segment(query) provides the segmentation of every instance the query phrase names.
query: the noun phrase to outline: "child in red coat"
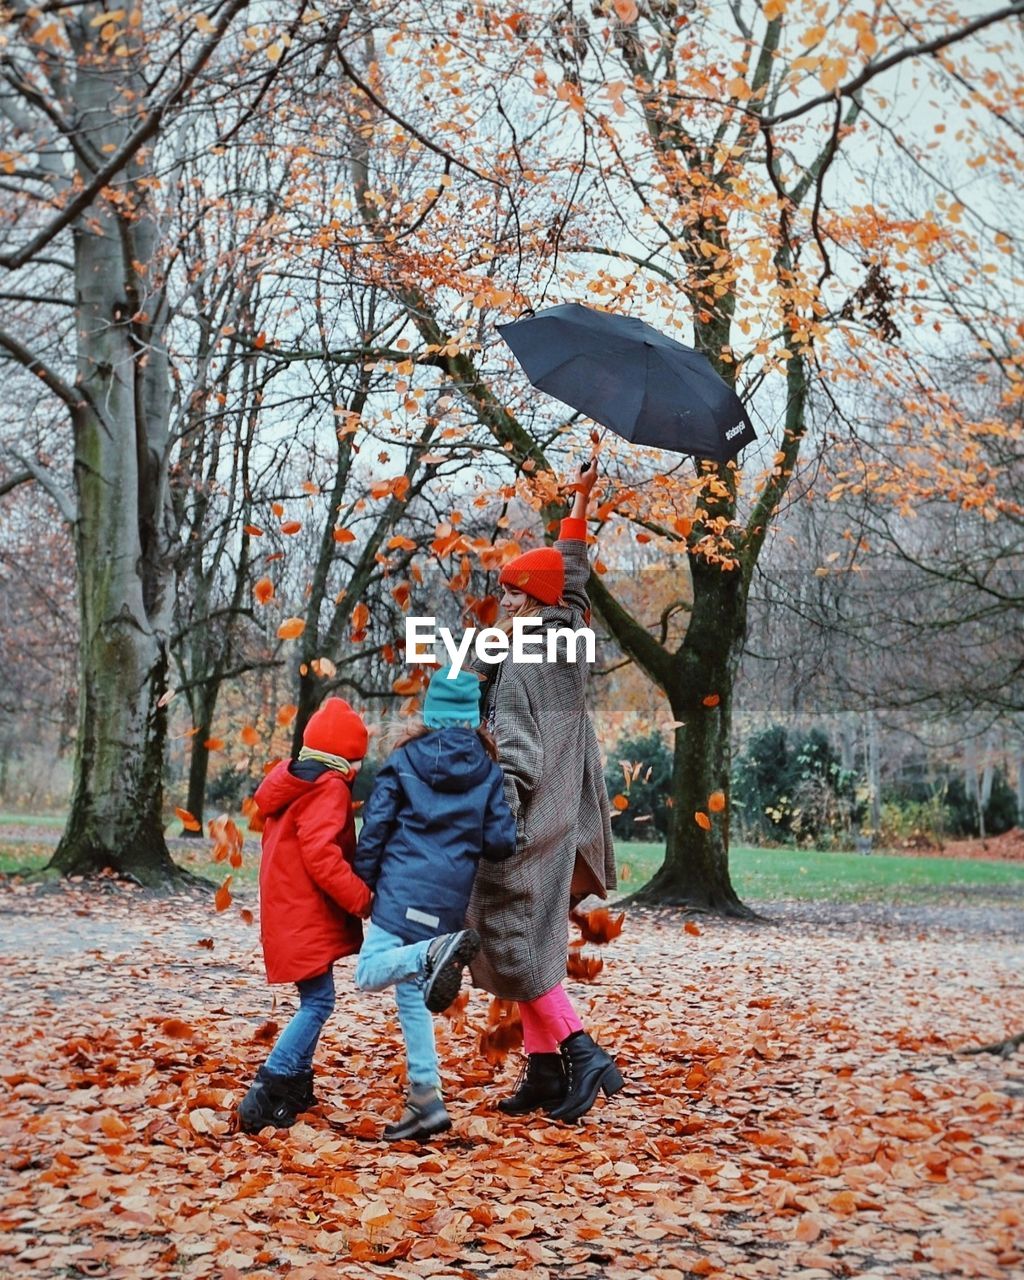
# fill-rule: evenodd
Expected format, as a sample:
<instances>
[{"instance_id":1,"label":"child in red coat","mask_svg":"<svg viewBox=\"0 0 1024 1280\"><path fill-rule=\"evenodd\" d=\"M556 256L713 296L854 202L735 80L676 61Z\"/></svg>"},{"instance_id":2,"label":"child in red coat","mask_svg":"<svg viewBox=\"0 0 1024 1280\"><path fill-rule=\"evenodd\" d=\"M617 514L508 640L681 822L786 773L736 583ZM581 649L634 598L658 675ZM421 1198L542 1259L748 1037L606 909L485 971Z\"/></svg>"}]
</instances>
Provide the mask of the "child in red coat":
<instances>
[{"instance_id":1,"label":"child in red coat","mask_svg":"<svg viewBox=\"0 0 1024 1280\"><path fill-rule=\"evenodd\" d=\"M368 914L372 892L350 867L356 844L351 787L367 748L368 734L362 719L343 699L331 697L309 718L298 759L276 765L257 790L253 799L265 820L259 881L261 937L268 982L297 984L300 1008L282 1032L238 1109L240 1127L254 1133L266 1126L289 1127L299 1113L314 1104L312 1060L322 1030L335 1005L332 966L337 959L358 952L362 939L361 918Z\"/></svg>"}]
</instances>

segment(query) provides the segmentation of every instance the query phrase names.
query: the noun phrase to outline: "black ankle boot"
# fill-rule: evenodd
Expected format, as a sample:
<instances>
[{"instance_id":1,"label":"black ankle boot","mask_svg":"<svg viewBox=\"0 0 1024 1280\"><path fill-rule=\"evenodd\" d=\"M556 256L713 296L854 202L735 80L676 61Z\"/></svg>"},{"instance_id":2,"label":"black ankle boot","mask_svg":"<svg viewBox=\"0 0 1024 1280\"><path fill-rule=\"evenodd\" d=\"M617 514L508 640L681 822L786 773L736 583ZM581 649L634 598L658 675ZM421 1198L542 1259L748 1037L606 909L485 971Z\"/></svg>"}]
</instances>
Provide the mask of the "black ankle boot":
<instances>
[{"instance_id":1,"label":"black ankle boot","mask_svg":"<svg viewBox=\"0 0 1024 1280\"><path fill-rule=\"evenodd\" d=\"M299 1089L301 1104L300 1110L305 1111L317 1105L319 1101L314 1092L314 1074L312 1070L308 1070L298 1077L300 1084Z\"/></svg>"},{"instance_id":2,"label":"black ankle boot","mask_svg":"<svg viewBox=\"0 0 1024 1280\"><path fill-rule=\"evenodd\" d=\"M312 1096L312 1075L284 1076L268 1071L264 1065L258 1070L256 1079L239 1105L238 1114L240 1128L246 1132L255 1133L270 1125L280 1129L293 1126L298 1115L310 1105L305 1099Z\"/></svg>"},{"instance_id":3,"label":"black ankle boot","mask_svg":"<svg viewBox=\"0 0 1024 1280\"><path fill-rule=\"evenodd\" d=\"M559 1105L565 1099L567 1084L565 1068L560 1053L535 1053L527 1056L514 1093L498 1103L498 1109L507 1115L521 1115L536 1110L548 1110Z\"/></svg>"},{"instance_id":4,"label":"black ankle boot","mask_svg":"<svg viewBox=\"0 0 1024 1280\"><path fill-rule=\"evenodd\" d=\"M577 1119L590 1110L596 1100L598 1092L603 1091L609 1097L624 1087L624 1081L612 1057L597 1045L585 1031L578 1031L566 1038L559 1047L565 1066L567 1078L567 1088L564 1100L549 1112L552 1119L569 1121Z\"/></svg>"}]
</instances>

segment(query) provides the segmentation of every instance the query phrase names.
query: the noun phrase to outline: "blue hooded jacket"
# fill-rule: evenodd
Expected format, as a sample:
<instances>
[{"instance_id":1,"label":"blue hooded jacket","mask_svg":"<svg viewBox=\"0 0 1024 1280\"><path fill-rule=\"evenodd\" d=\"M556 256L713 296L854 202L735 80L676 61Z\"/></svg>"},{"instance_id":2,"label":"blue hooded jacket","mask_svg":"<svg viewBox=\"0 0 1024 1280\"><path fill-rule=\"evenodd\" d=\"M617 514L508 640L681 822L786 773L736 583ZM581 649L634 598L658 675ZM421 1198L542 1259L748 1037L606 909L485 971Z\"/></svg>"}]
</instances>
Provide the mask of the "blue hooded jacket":
<instances>
[{"instance_id":1,"label":"blue hooded jacket","mask_svg":"<svg viewBox=\"0 0 1024 1280\"><path fill-rule=\"evenodd\" d=\"M394 751L379 771L364 809L353 870L375 893L371 914L373 923L410 943L462 929L479 858L500 861L515 853L516 825L504 795L502 770L488 755L477 733L469 728L449 727L427 733Z\"/></svg>"}]
</instances>

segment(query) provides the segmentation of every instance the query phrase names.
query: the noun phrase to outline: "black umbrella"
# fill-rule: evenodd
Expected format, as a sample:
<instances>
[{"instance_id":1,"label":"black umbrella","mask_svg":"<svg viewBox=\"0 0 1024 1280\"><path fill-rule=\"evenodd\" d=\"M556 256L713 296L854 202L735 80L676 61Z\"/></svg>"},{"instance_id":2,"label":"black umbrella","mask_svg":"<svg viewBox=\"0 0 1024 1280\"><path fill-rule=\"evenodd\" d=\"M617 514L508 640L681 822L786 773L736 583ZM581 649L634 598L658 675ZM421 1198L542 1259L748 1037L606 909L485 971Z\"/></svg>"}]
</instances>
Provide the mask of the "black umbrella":
<instances>
[{"instance_id":1,"label":"black umbrella","mask_svg":"<svg viewBox=\"0 0 1024 1280\"><path fill-rule=\"evenodd\" d=\"M668 337L638 319L599 311L574 303L555 306L496 328L513 351L532 384L635 443L725 462L757 437L741 401L701 353Z\"/></svg>"}]
</instances>

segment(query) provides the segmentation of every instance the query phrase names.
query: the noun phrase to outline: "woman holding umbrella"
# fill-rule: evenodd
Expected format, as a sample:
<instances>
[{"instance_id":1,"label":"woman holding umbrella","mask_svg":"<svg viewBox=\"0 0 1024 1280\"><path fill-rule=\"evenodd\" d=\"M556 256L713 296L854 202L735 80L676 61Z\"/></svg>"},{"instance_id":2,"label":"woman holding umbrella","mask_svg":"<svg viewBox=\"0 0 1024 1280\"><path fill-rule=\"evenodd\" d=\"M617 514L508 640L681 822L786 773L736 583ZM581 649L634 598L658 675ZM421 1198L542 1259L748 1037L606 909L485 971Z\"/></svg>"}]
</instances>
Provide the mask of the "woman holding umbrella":
<instances>
[{"instance_id":1,"label":"woman holding umbrella","mask_svg":"<svg viewBox=\"0 0 1024 1280\"><path fill-rule=\"evenodd\" d=\"M596 736L585 703L587 664L565 661L518 665L507 659L496 666L483 695L483 716L497 739L506 795L517 822L517 852L501 864L480 864L466 923L481 935L481 951L471 966L474 982L496 996L518 1002L523 1025L526 1062L515 1092L498 1104L501 1111L514 1115L544 1109L555 1119L576 1120L592 1107L600 1090L609 1096L624 1086L614 1060L588 1036L562 985L566 974L569 907L591 893L604 897L616 881L607 796ZM586 508L597 474L596 460L580 474L571 515L563 520L556 545L529 551L505 565L498 579L503 587L502 605L507 616L541 616L545 628L585 626L591 617L587 593Z\"/></svg>"}]
</instances>

